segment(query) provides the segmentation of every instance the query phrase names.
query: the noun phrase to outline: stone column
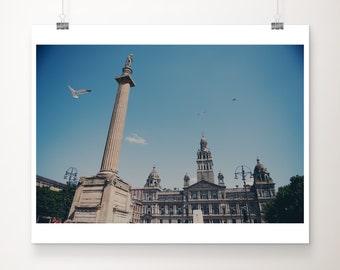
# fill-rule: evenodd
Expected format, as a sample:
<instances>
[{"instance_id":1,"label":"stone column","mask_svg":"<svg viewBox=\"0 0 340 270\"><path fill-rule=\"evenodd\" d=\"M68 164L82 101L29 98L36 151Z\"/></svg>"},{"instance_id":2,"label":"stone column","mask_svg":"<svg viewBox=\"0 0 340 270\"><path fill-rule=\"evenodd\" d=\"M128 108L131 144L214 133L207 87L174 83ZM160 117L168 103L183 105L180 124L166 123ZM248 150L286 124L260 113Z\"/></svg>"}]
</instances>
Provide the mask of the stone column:
<instances>
[{"instance_id":1,"label":"stone column","mask_svg":"<svg viewBox=\"0 0 340 270\"><path fill-rule=\"evenodd\" d=\"M127 109L130 87L134 87L135 84L131 76L132 70L130 66L132 59L132 55L129 55L126 61L125 67L122 70L123 72L121 76L115 78L118 83L119 84L115 102L108 133L104 152L100 172L100 174L117 174L119 165L119 159L124 130L125 121Z\"/></svg>"},{"instance_id":2,"label":"stone column","mask_svg":"<svg viewBox=\"0 0 340 270\"><path fill-rule=\"evenodd\" d=\"M118 170L120 150L123 137L124 127L130 88L136 86L131 77L132 70L130 66L133 57L129 55L121 76L115 78L119 85L114 106L102 161L100 172L95 176L82 178L81 182L76 191L70 212L67 222L74 223L127 223L130 221L131 193L131 186L122 180L118 175Z\"/></svg>"}]
</instances>

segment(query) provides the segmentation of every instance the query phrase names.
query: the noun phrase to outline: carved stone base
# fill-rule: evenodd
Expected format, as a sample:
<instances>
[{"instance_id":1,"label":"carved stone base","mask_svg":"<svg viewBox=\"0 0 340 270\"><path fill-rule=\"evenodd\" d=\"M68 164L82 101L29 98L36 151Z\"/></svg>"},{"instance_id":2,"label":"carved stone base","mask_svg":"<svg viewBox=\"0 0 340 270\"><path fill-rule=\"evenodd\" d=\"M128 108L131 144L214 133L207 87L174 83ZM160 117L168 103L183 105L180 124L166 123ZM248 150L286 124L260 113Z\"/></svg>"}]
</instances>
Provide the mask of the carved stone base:
<instances>
[{"instance_id":1,"label":"carved stone base","mask_svg":"<svg viewBox=\"0 0 340 270\"><path fill-rule=\"evenodd\" d=\"M130 221L131 195L131 186L123 181L115 174L99 174L92 177L82 177L77 188L74 196L67 223L127 223Z\"/></svg>"}]
</instances>

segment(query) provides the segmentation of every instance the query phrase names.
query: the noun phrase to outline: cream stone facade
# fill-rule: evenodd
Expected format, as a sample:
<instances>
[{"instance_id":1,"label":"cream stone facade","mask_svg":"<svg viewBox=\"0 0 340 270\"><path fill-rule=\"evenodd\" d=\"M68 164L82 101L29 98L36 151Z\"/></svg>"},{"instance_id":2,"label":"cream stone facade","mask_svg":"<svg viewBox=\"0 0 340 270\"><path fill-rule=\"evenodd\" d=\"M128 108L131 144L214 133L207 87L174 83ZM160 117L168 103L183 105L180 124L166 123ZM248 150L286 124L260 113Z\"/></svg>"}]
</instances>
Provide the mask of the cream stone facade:
<instances>
[{"instance_id":1,"label":"cream stone facade","mask_svg":"<svg viewBox=\"0 0 340 270\"><path fill-rule=\"evenodd\" d=\"M242 187L228 188L225 186L223 173L218 173L218 184L214 183L212 168L212 159L210 151L207 147L207 142L203 135L201 142L201 147L197 155L197 175L204 175L195 183L190 185L190 178L187 173L184 177L184 184L182 189L170 189L162 188L160 184L161 179L155 167L152 170L147 179L143 189L133 189L132 194L138 192L142 206L141 223L192 223L195 221L200 220L205 223L264 223L263 207L265 203L275 198L275 185L268 171L258 158L257 162L251 175L253 180L252 185L246 184Z\"/></svg>"}]
</instances>

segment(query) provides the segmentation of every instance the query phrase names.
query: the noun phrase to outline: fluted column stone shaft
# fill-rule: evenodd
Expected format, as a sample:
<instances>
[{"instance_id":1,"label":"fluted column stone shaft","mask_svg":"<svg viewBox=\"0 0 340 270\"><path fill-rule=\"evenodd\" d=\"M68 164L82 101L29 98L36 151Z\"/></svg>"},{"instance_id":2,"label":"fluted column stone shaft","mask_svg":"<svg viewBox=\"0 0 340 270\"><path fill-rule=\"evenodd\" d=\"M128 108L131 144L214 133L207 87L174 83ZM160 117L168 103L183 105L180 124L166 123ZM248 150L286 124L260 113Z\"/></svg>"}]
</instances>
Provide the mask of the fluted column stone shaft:
<instances>
[{"instance_id":1,"label":"fluted column stone shaft","mask_svg":"<svg viewBox=\"0 0 340 270\"><path fill-rule=\"evenodd\" d=\"M128 66L123 67L123 74L120 76L115 78L118 83L119 84L115 102L108 133L104 152L101 166L100 173L117 173L119 165L119 160L122 141L124 132L124 128L125 122L129 96L130 88L135 86L135 84L131 77L132 69Z\"/></svg>"}]
</instances>

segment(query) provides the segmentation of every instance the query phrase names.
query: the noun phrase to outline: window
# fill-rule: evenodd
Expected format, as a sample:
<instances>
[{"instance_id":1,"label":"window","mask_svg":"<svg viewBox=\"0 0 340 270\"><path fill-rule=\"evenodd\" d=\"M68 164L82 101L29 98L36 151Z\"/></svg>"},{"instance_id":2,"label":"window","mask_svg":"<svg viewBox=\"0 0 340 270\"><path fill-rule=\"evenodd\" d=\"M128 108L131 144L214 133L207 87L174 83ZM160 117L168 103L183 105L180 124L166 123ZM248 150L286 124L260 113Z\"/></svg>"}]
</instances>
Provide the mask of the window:
<instances>
[{"instance_id":1,"label":"window","mask_svg":"<svg viewBox=\"0 0 340 270\"><path fill-rule=\"evenodd\" d=\"M204 215L205 213L205 215L209 214L209 209L208 205L203 205L202 211Z\"/></svg>"},{"instance_id":2,"label":"window","mask_svg":"<svg viewBox=\"0 0 340 270\"><path fill-rule=\"evenodd\" d=\"M232 215L237 213L236 209L236 205L232 204L233 205L230 205L229 209L230 207L230 214L232 214Z\"/></svg>"},{"instance_id":3,"label":"window","mask_svg":"<svg viewBox=\"0 0 340 270\"><path fill-rule=\"evenodd\" d=\"M191 196L192 199L197 199L197 194L196 193L192 193Z\"/></svg>"},{"instance_id":4,"label":"window","mask_svg":"<svg viewBox=\"0 0 340 270\"><path fill-rule=\"evenodd\" d=\"M202 193L201 198L204 199L208 199L208 194L206 193Z\"/></svg>"},{"instance_id":5,"label":"window","mask_svg":"<svg viewBox=\"0 0 340 270\"><path fill-rule=\"evenodd\" d=\"M269 191L267 190L263 190L263 196L266 197L270 197Z\"/></svg>"},{"instance_id":6,"label":"window","mask_svg":"<svg viewBox=\"0 0 340 270\"><path fill-rule=\"evenodd\" d=\"M257 209L256 205L252 204L251 203L249 207L250 209L250 213L252 214L256 214L257 213Z\"/></svg>"},{"instance_id":7,"label":"window","mask_svg":"<svg viewBox=\"0 0 340 270\"><path fill-rule=\"evenodd\" d=\"M164 206L161 206L160 209L160 214L163 215L165 214Z\"/></svg>"},{"instance_id":8,"label":"window","mask_svg":"<svg viewBox=\"0 0 340 270\"><path fill-rule=\"evenodd\" d=\"M239 196L240 199L245 199L248 197L246 195L248 194L244 193L240 193Z\"/></svg>"}]
</instances>

